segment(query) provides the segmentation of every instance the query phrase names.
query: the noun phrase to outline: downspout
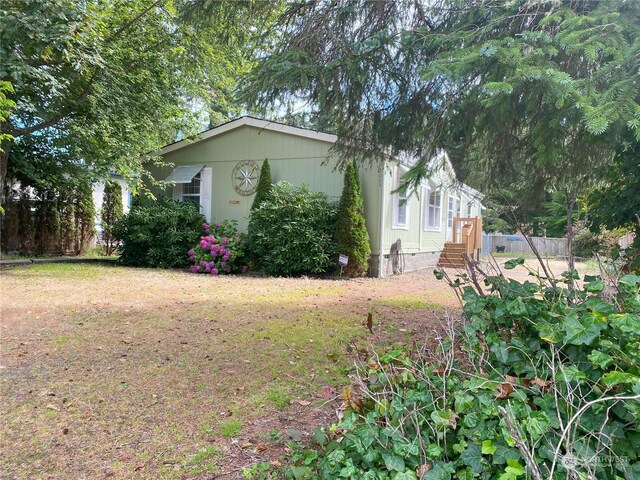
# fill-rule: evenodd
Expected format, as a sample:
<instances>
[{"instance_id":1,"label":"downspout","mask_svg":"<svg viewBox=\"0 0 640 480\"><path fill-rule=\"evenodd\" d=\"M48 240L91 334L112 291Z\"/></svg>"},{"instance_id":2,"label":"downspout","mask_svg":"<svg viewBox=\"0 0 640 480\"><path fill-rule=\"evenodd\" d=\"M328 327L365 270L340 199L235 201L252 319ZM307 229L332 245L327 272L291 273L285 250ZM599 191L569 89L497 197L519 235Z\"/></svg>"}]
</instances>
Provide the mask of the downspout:
<instances>
[{"instance_id":1,"label":"downspout","mask_svg":"<svg viewBox=\"0 0 640 480\"><path fill-rule=\"evenodd\" d=\"M380 278L384 277L383 270L383 249L384 241L385 221L386 191L386 176L387 160L383 160L382 177L382 189L380 214L379 233L379 266L378 277Z\"/></svg>"}]
</instances>

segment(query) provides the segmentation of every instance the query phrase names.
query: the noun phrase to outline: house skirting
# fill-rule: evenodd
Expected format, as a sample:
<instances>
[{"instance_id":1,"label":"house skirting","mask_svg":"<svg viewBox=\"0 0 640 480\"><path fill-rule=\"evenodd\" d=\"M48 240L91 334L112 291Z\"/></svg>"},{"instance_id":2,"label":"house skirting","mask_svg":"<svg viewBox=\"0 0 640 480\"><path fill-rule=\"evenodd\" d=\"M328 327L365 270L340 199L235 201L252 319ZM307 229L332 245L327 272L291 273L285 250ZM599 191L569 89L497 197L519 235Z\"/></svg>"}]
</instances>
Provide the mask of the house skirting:
<instances>
[{"instance_id":1,"label":"house skirting","mask_svg":"<svg viewBox=\"0 0 640 480\"><path fill-rule=\"evenodd\" d=\"M384 254L382 261L382 272L379 271L380 264L378 255L371 255L369 263L369 275L372 277L385 277L398 274L411 272L427 268L432 268L436 266L441 252L424 252L392 254Z\"/></svg>"}]
</instances>

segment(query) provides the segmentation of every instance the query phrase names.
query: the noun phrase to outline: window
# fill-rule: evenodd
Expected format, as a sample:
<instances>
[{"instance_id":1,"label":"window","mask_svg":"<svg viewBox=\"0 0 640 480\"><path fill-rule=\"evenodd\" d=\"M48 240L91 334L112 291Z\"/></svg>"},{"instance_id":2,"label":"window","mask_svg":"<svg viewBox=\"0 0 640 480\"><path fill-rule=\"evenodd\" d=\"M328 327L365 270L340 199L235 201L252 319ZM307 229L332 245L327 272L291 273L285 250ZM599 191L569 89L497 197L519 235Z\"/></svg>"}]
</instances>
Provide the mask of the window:
<instances>
[{"instance_id":1,"label":"window","mask_svg":"<svg viewBox=\"0 0 640 480\"><path fill-rule=\"evenodd\" d=\"M425 224L427 229L433 229L440 230L441 226L441 208L442 196L441 191L437 190L430 190L429 192L426 211L426 219Z\"/></svg>"},{"instance_id":2,"label":"window","mask_svg":"<svg viewBox=\"0 0 640 480\"><path fill-rule=\"evenodd\" d=\"M408 196L406 190L401 190L394 194L393 199L393 204L394 208L393 215L393 228L401 228L405 229L408 228L409 218L409 213ZM401 178L404 173L399 167L396 171L396 181L394 190L400 189L406 185L406 181Z\"/></svg>"},{"instance_id":3,"label":"window","mask_svg":"<svg viewBox=\"0 0 640 480\"><path fill-rule=\"evenodd\" d=\"M184 183L182 186L182 201L192 203L200 209L200 196L201 178L201 174L199 171L192 179L189 183Z\"/></svg>"},{"instance_id":4,"label":"window","mask_svg":"<svg viewBox=\"0 0 640 480\"><path fill-rule=\"evenodd\" d=\"M408 200L406 190L398 192L398 200L399 198L397 213L397 225L407 225L407 202ZM399 187L401 188L405 186L405 181L401 179Z\"/></svg>"},{"instance_id":5,"label":"window","mask_svg":"<svg viewBox=\"0 0 640 480\"><path fill-rule=\"evenodd\" d=\"M467 217L472 217L473 202L468 202L467 205Z\"/></svg>"},{"instance_id":6,"label":"window","mask_svg":"<svg viewBox=\"0 0 640 480\"><path fill-rule=\"evenodd\" d=\"M455 198L449 194L448 198L448 202L447 221L447 225L450 229L451 228L453 227L453 223L455 204Z\"/></svg>"}]
</instances>

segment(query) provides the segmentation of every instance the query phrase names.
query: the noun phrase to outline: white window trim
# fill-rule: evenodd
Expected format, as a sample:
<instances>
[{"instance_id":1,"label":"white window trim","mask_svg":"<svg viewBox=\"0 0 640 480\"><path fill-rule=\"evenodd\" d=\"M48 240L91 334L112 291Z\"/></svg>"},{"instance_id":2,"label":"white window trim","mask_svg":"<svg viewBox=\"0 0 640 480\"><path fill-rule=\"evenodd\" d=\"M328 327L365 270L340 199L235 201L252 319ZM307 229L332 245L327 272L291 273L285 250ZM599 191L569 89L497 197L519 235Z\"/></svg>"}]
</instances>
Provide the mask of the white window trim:
<instances>
[{"instance_id":1,"label":"white window trim","mask_svg":"<svg viewBox=\"0 0 640 480\"><path fill-rule=\"evenodd\" d=\"M426 193L425 197L424 220L424 231L442 232L442 217L443 203L444 193L441 188L434 188L429 186ZM430 198L431 191L440 193L440 206L439 204L440 211L438 227L433 227L429 226L428 217L429 214Z\"/></svg>"},{"instance_id":2,"label":"white window trim","mask_svg":"<svg viewBox=\"0 0 640 480\"><path fill-rule=\"evenodd\" d=\"M461 199L459 195L454 194L450 193L447 193L447 201L446 220L446 224L448 229L449 229L453 228L453 219L457 217L456 216L457 210L460 210L459 214L460 212L461 214ZM453 206L454 206L452 218L452 224L450 227L449 222L449 201L450 197L454 199L454 203ZM455 209L455 203L456 199L458 202L459 208Z\"/></svg>"},{"instance_id":3,"label":"white window trim","mask_svg":"<svg viewBox=\"0 0 640 480\"><path fill-rule=\"evenodd\" d=\"M400 205L400 193L394 193L392 200L392 229L399 230L410 230L410 199L407 197L405 204L405 222L401 224L398 221L398 212ZM393 191L399 188L402 177L408 170L400 166L397 166L394 174Z\"/></svg>"},{"instance_id":4,"label":"white window trim","mask_svg":"<svg viewBox=\"0 0 640 480\"><path fill-rule=\"evenodd\" d=\"M211 200L212 178L212 168L206 166L201 169L200 174L201 178L199 200L199 211L205 217L207 221L211 221ZM182 188L184 184L174 184L173 189L173 200L183 201L183 190Z\"/></svg>"}]
</instances>

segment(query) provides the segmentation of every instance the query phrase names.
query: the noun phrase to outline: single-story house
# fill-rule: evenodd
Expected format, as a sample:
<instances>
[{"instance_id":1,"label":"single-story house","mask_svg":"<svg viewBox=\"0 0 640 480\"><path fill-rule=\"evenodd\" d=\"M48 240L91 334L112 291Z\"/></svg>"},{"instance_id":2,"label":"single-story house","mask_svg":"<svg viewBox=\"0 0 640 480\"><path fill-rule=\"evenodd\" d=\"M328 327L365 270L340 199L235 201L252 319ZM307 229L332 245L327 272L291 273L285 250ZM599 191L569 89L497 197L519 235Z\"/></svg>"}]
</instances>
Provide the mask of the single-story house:
<instances>
[{"instance_id":1,"label":"single-story house","mask_svg":"<svg viewBox=\"0 0 640 480\"><path fill-rule=\"evenodd\" d=\"M240 230L246 230L250 211L262 163L266 157L270 163L273 183L284 180L293 184L307 184L311 190L323 192L338 200L343 187L343 174L336 169L337 159L330 150L338 138L334 135L245 116L200 133L196 138L175 142L154 153L173 167L149 167L149 172L157 179L173 183L164 190L155 189L154 194L170 196L177 200L195 202L208 221L228 219L238 220ZM465 231L457 219L480 219L483 195L456 180L455 173L445 152L440 152L432 161L435 173L412 195L393 192L401 185L403 174L411 167L411 159L391 158L382 165L359 169L365 219L371 242L370 276L384 276L436 265L447 241L460 240ZM474 236L480 237L481 223L476 222Z\"/></svg>"}]
</instances>

